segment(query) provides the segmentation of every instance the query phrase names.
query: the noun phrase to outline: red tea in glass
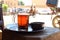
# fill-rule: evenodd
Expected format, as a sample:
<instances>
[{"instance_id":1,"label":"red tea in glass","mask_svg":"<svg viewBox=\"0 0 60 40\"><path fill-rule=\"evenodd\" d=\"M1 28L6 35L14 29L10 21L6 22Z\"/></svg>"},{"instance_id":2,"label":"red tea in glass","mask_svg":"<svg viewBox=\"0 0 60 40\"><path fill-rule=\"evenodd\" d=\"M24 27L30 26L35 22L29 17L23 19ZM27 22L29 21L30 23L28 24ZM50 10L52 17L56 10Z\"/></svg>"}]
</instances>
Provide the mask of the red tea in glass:
<instances>
[{"instance_id":1,"label":"red tea in glass","mask_svg":"<svg viewBox=\"0 0 60 40\"><path fill-rule=\"evenodd\" d=\"M18 28L25 29L29 28L28 27L29 19L29 14L25 13L19 13L18 16Z\"/></svg>"}]
</instances>

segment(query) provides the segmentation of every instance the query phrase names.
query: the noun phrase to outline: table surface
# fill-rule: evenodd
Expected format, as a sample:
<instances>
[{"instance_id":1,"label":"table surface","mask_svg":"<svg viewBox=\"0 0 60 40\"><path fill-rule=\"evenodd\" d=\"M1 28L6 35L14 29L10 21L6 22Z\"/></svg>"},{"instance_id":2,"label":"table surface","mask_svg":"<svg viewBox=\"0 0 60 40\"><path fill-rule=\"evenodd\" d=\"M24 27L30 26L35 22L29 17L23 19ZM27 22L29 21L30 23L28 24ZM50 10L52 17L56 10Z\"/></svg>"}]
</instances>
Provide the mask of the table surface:
<instances>
[{"instance_id":1,"label":"table surface","mask_svg":"<svg viewBox=\"0 0 60 40\"><path fill-rule=\"evenodd\" d=\"M50 36L51 35L55 34L60 32L60 29L57 28L45 27L43 31L39 32L27 33L23 33L19 32L11 31L5 29L3 33L4 37L3 35L4 40L6 39L7 40L6 38L8 38L8 40L9 40L10 37L10 40L12 39L15 40L16 38L16 40L20 39L21 40L26 40L24 39L28 40L30 37L30 40L32 40L37 39L38 40L43 39ZM33 38L34 38L35 39L33 39Z\"/></svg>"},{"instance_id":2,"label":"table surface","mask_svg":"<svg viewBox=\"0 0 60 40\"><path fill-rule=\"evenodd\" d=\"M43 31L39 32L34 33L36 32L29 34L31 35L27 34L23 37L37 37L35 38L39 37L37 38L42 38L46 37L50 35L52 35L56 33L60 32L60 30L56 28L45 27Z\"/></svg>"}]
</instances>

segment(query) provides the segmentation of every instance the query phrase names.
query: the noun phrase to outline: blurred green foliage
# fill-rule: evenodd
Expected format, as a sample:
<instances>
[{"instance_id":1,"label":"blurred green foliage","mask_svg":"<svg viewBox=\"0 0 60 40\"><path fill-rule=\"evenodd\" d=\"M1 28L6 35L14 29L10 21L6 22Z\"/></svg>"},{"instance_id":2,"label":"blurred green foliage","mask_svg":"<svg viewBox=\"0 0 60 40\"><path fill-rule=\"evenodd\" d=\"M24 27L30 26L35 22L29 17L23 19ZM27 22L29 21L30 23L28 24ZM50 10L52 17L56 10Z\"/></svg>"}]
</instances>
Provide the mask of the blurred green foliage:
<instances>
[{"instance_id":1,"label":"blurred green foliage","mask_svg":"<svg viewBox=\"0 0 60 40\"><path fill-rule=\"evenodd\" d=\"M2 4L3 11L6 12L8 8L8 5L6 4Z\"/></svg>"}]
</instances>

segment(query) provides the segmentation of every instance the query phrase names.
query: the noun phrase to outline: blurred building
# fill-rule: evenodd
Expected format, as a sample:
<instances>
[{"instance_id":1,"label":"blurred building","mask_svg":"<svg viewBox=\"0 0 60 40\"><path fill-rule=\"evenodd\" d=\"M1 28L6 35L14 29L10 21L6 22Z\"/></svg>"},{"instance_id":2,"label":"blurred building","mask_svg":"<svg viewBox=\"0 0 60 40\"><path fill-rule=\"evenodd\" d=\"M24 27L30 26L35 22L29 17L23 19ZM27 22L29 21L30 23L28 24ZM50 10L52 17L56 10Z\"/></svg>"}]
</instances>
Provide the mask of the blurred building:
<instances>
[{"instance_id":1,"label":"blurred building","mask_svg":"<svg viewBox=\"0 0 60 40\"><path fill-rule=\"evenodd\" d=\"M24 7L31 7L29 6L23 6L19 5L19 1L17 0L4 0L5 5L6 3L10 8L17 7L15 8ZM38 7L47 7L46 2L48 0L31 0L32 2L32 4L36 5ZM27 0L24 2L29 1ZM28 2L27 4L29 4Z\"/></svg>"},{"instance_id":2,"label":"blurred building","mask_svg":"<svg viewBox=\"0 0 60 40\"><path fill-rule=\"evenodd\" d=\"M18 0L4 0L4 4L6 4L11 8L19 6L18 5Z\"/></svg>"}]
</instances>

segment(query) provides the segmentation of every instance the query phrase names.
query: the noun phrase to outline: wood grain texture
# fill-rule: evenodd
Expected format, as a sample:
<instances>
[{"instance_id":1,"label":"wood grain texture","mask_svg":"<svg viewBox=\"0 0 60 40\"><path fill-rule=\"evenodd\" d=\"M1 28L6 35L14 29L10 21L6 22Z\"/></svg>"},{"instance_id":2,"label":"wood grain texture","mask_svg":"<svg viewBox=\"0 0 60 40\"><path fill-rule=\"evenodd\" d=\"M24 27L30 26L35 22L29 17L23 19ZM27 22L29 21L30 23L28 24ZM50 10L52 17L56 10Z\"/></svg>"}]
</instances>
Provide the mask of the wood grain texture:
<instances>
[{"instance_id":1,"label":"wood grain texture","mask_svg":"<svg viewBox=\"0 0 60 40\"><path fill-rule=\"evenodd\" d=\"M51 35L48 37L42 40L60 40L60 32L52 35Z\"/></svg>"},{"instance_id":2,"label":"wood grain texture","mask_svg":"<svg viewBox=\"0 0 60 40\"><path fill-rule=\"evenodd\" d=\"M2 32L0 32L0 40L2 40Z\"/></svg>"}]
</instances>

